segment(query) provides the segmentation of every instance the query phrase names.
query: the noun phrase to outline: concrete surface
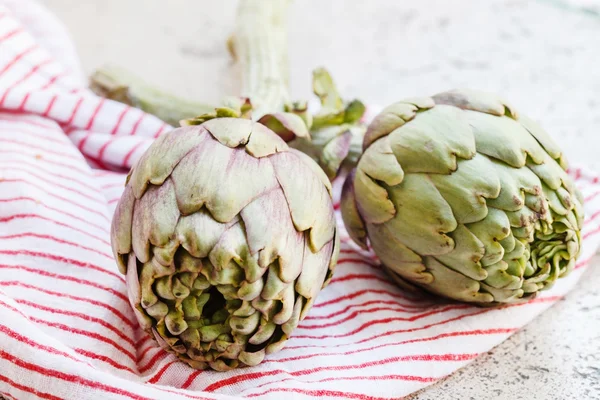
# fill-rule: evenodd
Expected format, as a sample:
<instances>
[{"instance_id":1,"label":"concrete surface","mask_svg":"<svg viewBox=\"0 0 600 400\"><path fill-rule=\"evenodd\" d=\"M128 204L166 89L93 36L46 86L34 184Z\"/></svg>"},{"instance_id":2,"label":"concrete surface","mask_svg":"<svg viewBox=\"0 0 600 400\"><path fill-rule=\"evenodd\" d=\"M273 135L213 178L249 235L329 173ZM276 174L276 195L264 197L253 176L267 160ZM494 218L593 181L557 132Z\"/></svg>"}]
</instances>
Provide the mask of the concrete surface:
<instances>
[{"instance_id":1,"label":"concrete surface","mask_svg":"<svg viewBox=\"0 0 600 400\"><path fill-rule=\"evenodd\" d=\"M415 2L388 0L357 1L343 0L298 0L293 5L290 34L292 93L297 98L310 97L310 70L321 65L329 67L344 95L383 105L409 96L428 95L450 88L466 86L500 93L542 124L563 146L571 160L600 170L600 136L600 3L596 0L485 0L426 0ZM43 0L66 24L71 31L87 73L104 63L114 63L135 70L144 77L179 94L206 101L216 101L226 94L236 94L236 84L224 42L231 30L236 2L232 0L89 0L83 1ZM414 399L600 399L600 260L597 256L581 283L569 296L504 343L445 380L410 397Z\"/></svg>"}]
</instances>

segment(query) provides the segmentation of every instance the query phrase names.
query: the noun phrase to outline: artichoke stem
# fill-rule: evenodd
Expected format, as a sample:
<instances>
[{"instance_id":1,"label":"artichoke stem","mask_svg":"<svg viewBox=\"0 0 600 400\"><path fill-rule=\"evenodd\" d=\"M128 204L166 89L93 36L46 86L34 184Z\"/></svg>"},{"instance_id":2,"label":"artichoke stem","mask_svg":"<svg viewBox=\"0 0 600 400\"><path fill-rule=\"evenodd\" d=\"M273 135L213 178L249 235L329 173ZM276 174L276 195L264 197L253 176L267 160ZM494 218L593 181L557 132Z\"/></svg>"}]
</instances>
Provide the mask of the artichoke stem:
<instances>
[{"instance_id":1,"label":"artichoke stem","mask_svg":"<svg viewBox=\"0 0 600 400\"><path fill-rule=\"evenodd\" d=\"M112 66L104 66L95 71L90 78L90 89L95 93L100 96L139 108L145 112L152 114L172 126L178 126L180 120L189 118L212 111L214 106L201 103L182 98L157 88L146 82L133 73L123 68Z\"/></svg>"},{"instance_id":2,"label":"artichoke stem","mask_svg":"<svg viewBox=\"0 0 600 400\"><path fill-rule=\"evenodd\" d=\"M250 98L254 106L253 119L258 120L265 114L281 110L285 104L289 103L287 34L286 23L289 0L241 0L238 7L235 34L228 44L231 52L240 66L242 79L241 95Z\"/></svg>"}]
</instances>

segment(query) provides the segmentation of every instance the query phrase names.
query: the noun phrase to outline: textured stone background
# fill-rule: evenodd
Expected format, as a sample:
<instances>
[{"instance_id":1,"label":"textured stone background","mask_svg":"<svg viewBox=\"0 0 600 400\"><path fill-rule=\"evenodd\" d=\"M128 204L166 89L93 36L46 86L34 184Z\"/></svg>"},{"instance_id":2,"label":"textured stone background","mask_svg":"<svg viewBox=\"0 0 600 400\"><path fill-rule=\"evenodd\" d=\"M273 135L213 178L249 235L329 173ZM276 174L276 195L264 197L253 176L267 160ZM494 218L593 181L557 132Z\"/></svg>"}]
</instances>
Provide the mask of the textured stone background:
<instances>
[{"instance_id":1,"label":"textured stone background","mask_svg":"<svg viewBox=\"0 0 600 400\"><path fill-rule=\"evenodd\" d=\"M471 87L500 93L522 111L539 120L565 149L570 159L600 171L600 12L600 0L424 0L412 2L393 0L298 0L293 4L290 22L290 42L292 95L300 99L310 96L310 72L315 67L323 65L328 67L345 95L382 105L407 97L432 94L455 87ZM86 73L105 63L118 64L137 71L141 76L177 93L200 100L217 102L224 94L235 94L237 86L224 42L232 28L236 0L194 0L43 0L66 24L72 33ZM415 395L413 399L600 399L600 261L597 257L577 288L569 296L504 343L445 380Z\"/></svg>"}]
</instances>

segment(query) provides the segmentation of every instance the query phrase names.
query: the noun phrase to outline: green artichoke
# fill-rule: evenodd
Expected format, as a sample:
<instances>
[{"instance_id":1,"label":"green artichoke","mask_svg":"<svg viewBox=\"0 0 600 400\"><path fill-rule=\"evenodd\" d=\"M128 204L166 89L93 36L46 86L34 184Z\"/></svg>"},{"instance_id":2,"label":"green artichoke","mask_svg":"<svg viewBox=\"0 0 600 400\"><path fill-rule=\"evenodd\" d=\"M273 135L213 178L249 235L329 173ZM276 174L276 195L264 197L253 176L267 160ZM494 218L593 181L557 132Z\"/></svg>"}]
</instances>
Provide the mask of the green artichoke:
<instances>
[{"instance_id":1,"label":"green artichoke","mask_svg":"<svg viewBox=\"0 0 600 400\"><path fill-rule=\"evenodd\" d=\"M339 173L342 168L350 169L355 166L362 152L362 144L366 129L366 125L361 120L365 112L366 108L361 101L355 100L345 103L341 97L331 76L325 68L319 68L313 71L313 91L320 98L321 108L315 115L309 114L306 102L298 102L284 106L285 113L268 114L259 121L270 127L286 141L290 146L307 154L318 163L330 179L334 179ZM289 114L299 115L310 130L310 134L300 135L293 135L284 127L290 125Z\"/></svg>"},{"instance_id":2,"label":"green artichoke","mask_svg":"<svg viewBox=\"0 0 600 400\"><path fill-rule=\"evenodd\" d=\"M265 356L281 348L293 330L306 315L319 292L331 279L339 250L329 181L314 161L300 152L289 148L281 138L261 124L240 118L216 118L212 115L199 125L178 128L156 140L132 169L124 192L115 212L111 231L112 247L121 272L125 274L130 302L141 325L165 349L195 368L223 370L260 363Z\"/></svg>"},{"instance_id":3,"label":"green artichoke","mask_svg":"<svg viewBox=\"0 0 600 400\"><path fill-rule=\"evenodd\" d=\"M514 302L531 298L573 269L580 250L583 212L581 195L566 172L567 164L561 150L539 126L496 96L468 90L456 90L425 98L410 99L388 106L370 124L363 143L364 152L356 168L348 177L343 187L342 212L344 222L353 240L365 248L369 242L385 268L398 283L410 287L419 287L448 298L485 305Z\"/></svg>"}]
</instances>

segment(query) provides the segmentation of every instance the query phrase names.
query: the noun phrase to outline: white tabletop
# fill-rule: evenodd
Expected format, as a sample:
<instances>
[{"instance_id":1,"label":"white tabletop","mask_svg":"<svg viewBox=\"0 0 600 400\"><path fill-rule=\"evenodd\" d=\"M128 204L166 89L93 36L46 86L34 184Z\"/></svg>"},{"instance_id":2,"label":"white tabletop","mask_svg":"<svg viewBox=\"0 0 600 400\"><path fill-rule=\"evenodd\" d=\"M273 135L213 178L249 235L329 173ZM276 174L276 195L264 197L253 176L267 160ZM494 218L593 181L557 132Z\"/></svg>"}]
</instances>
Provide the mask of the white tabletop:
<instances>
[{"instance_id":1,"label":"white tabletop","mask_svg":"<svg viewBox=\"0 0 600 400\"><path fill-rule=\"evenodd\" d=\"M600 0L426 0L416 1L380 0L363 1L337 0L299 0L294 3L290 21L290 40L292 95L297 99L311 96L310 73L315 66L326 66L332 73L344 95L383 105L408 97L433 94L456 87L470 87L500 93L521 111L538 120L563 147L571 161L600 171L600 32ZM216 102L225 94L235 94L237 85L224 42L231 31L236 2L232 0L89 0L85 1L43 0L65 22L72 33L86 73L107 62L124 66L176 93L200 100ZM448 378L414 395L413 399L600 399L600 258L596 257L577 288L565 299L499 346Z\"/></svg>"}]
</instances>

